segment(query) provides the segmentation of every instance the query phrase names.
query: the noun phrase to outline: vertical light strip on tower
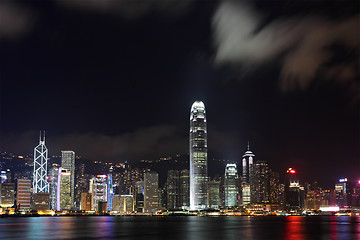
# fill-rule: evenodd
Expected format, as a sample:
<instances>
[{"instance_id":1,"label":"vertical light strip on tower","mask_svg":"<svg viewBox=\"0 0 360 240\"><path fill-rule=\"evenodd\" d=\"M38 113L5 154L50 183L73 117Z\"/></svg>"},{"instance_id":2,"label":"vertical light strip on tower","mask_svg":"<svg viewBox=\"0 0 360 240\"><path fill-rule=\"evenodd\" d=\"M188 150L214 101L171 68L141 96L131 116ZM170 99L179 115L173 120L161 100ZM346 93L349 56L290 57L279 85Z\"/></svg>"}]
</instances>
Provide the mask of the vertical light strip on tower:
<instances>
[{"instance_id":1,"label":"vertical light strip on tower","mask_svg":"<svg viewBox=\"0 0 360 240\"><path fill-rule=\"evenodd\" d=\"M42 135L40 131L39 145L34 148L34 162L33 183L33 193L49 192L49 186L46 178L47 176L47 163L48 151L45 145L45 130L42 137Z\"/></svg>"},{"instance_id":2,"label":"vertical light strip on tower","mask_svg":"<svg viewBox=\"0 0 360 240\"><path fill-rule=\"evenodd\" d=\"M113 189L113 185L112 174L108 174L107 177L107 210L110 211L112 210L112 202L114 195Z\"/></svg>"},{"instance_id":3,"label":"vertical light strip on tower","mask_svg":"<svg viewBox=\"0 0 360 240\"><path fill-rule=\"evenodd\" d=\"M207 183L208 179L207 156L207 128L205 107L203 101L195 101L192 106L191 110L190 119L190 210L201 210L207 208L208 203L207 198Z\"/></svg>"}]
</instances>

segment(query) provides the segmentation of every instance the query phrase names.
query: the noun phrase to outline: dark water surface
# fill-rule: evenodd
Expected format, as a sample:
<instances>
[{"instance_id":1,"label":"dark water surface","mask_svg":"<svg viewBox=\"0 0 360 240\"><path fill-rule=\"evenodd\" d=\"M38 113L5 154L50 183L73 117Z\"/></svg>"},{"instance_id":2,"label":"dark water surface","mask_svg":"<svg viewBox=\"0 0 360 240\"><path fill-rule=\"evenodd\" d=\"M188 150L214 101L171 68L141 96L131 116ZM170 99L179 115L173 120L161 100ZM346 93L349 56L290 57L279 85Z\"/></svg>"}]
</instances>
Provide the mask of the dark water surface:
<instances>
[{"instance_id":1,"label":"dark water surface","mask_svg":"<svg viewBox=\"0 0 360 240\"><path fill-rule=\"evenodd\" d=\"M179 217L162 217L128 216L119 217L109 216L98 216L72 217L46 217L0 218L0 239L35 239L39 240L44 239L144 239L148 240L157 239L165 239L174 240L178 239L195 240L250 239L262 239L266 240L277 239L292 239L296 240L315 239L329 239L333 240L360 239L360 216L356 217L340 216L318 216L308 217L294 216L282 217L278 216L268 217L248 217L244 216L212 217L195 217L191 216Z\"/></svg>"}]
</instances>

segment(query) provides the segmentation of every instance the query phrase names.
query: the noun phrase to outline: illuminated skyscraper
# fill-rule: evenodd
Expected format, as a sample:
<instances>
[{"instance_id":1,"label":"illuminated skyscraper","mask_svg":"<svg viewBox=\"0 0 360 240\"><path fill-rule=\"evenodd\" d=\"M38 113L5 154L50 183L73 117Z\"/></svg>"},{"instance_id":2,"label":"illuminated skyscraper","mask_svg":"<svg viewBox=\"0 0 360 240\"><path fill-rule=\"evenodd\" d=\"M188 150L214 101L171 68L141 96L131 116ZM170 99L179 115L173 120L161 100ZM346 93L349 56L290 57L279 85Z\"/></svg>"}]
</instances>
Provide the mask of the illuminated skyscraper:
<instances>
[{"instance_id":1,"label":"illuminated skyscraper","mask_svg":"<svg viewBox=\"0 0 360 240\"><path fill-rule=\"evenodd\" d=\"M49 192L49 186L46 178L47 176L47 164L48 150L45 145L45 132L44 132L42 137L42 135L40 131L39 145L34 148L34 163L33 184L33 193L48 192Z\"/></svg>"},{"instance_id":2,"label":"illuminated skyscraper","mask_svg":"<svg viewBox=\"0 0 360 240\"><path fill-rule=\"evenodd\" d=\"M71 207L75 207L75 203L74 199L75 195L75 152L73 151L61 151L62 154L61 165L62 168L68 170L69 173L70 171L71 177L71 183L70 187L71 191Z\"/></svg>"},{"instance_id":3,"label":"illuminated skyscraper","mask_svg":"<svg viewBox=\"0 0 360 240\"><path fill-rule=\"evenodd\" d=\"M190 122L190 210L199 210L207 208L208 203L207 194L208 169L207 166L207 132L206 113L204 103L201 101L195 101L191 107Z\"/></svg>"},{"instance_id":4,"label":"illuminated skyscraper","mask_svg":"<svg viewBox=\"0 0 360 240\"><path fill-rule=\"evenodd\" d=\"M225 207L234 207L238 205L238 175L237 168L236 164L227 164L225 170L224 186L225 200Z\"/></svg>"},{"instance_id":5,"label":"illuminated skyscraper","mask_svg":"<svg viewBox=\"0 0 360 240\"><path fill-rule=\"evenodd\" d=\"M58 210L70 210L71 208L71 172L68 170L61 167L60 169L59 167L59 174L58 178L60 178L60 183L58 186L58 197L57 202Z\"/></svg>"},{"instance_id":6,"label":"illuminated skyscraper","mask_svg":"<svg viewBox=\"0 0 360 240\"><path fill-rule=\"evenodd\" d=\"M301 203L300 186L298 178L297 178L295 169L289 168L286 173L285 178L285 210L289 211L298 212L301 208Z\"/></svg>"},{"instance_id":7,"label":"illuminated skyscraper","mask_svg":"<svg viewBox=\"0 0 360 240\"><path fill-rule=\"evenodd\" d=\"M251 203L269 203L269 190L270 186L269 177L269 170L268 163L264 161L258 161L251 166L250 175L250 181Z\"/></svg>"},{"instance_id":8,"label":"illuminated skyscraper","mask_svg":"<svg viewBox=\"0 0 360 240\"><path fill-rule=\"evenodd\" d=\"M50 168L49 172L49 176L48 180L49 184L50 202L50 209L55 210L57 209L57 199L58 181L59 171L59 167L55 166L54 166Z\"/></svg>"},{"instance_id":9,"label":"illuminated skyscraper","mask_svg":"<svg viewBox=\"0 0 360 240\"><path fill-rule=\"evenodd\" d=\"M144 211L147 212L156 212L159 208L159 196L158 191L159 187L158 180L158 173L154 172L146 172L144 175Z\"/></svg>"},{"instance_id":10,"label":"illuminated skyscraper","mask_svg":"<svg viewBox=\"0 0 360 240\"><path fill-rule=\"evenodd\" d=\"M98 210L99 203L102 202L107 202L107 175L97 175L97 176L91 179L90 188L90 192L92 195L92 209L94 210Z\"/></svg>"},{"instance_id":11,"label":"illuminated skyscraper","mask_svg":"<svg viewBox=\"0 0 360 240\"><path fill-rule=\"evenodd\" d=\"M250 172L251 166L254 162L254 159L253 159L255 156L251 150L250 152L250 147L248 142L248 148L244 155L243 154L242 167L243 167L242 170L243 170L242 174L242 178L243 182L248 183L250 183Z\"/></svg>"},{"instance_id":12,"label":"illuminated skyscraper","mask_svg":"<svg viewBox=\"0 0 360 240\"><path fill-rule=\"evenodd\" d=\"M242 165L242 171L243 169L242 176L242 204L245 205L249 204L251 202L250 199L251 195L250 184L250 174L251 166L253 165L255 156L251 150L250 152L250 147L248 143L248 148L244 155L243 154Z\"/></svg>"},{"instance_id":13,"label":"illuminated skyscraper","mask_svg":"<svg viewBox=\"0 0 360 240\"><path fill-rule=\"evenodd\" d=\"M111 211L112 209L112 201L114 196L113 187L113 183L112 174L108 174L107 177L107 211Z\"/></svg>"}]
</instances>

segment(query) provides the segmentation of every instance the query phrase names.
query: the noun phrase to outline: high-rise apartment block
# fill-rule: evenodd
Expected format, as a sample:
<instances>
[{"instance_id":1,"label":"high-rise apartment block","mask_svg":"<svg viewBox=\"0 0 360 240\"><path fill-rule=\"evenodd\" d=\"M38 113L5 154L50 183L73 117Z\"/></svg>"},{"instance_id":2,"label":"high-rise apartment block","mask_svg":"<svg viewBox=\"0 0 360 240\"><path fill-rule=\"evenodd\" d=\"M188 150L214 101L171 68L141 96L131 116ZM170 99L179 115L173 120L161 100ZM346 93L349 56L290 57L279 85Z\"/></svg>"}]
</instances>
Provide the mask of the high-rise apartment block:
<instances>
[{"instance_id":1,"label":"high-rise apartment block","mask_svg":"<svg viewBox=\"0 0 360 240\"><path fill-rule=\"evenodd\" d=\"M21 210L30 210L31 206L30 207L31 201L31 180L29 179L17 179L16 204L20 211Z\"/></svg>"}]
</instances>

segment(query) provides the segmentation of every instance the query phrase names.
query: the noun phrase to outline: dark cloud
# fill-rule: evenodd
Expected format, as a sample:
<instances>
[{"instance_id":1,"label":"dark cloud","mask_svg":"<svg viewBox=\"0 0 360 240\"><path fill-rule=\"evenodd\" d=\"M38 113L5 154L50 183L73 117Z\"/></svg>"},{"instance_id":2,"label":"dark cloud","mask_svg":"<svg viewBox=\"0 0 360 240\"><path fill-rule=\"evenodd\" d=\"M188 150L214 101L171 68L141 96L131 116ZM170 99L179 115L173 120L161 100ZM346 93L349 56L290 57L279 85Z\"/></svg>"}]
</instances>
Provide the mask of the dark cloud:
<instances>
[{"instance_id":1,"label":"dark cloud","mask_svg":"<svg viewBox=\"0 0 360 240\"><path fill-rule=\"evenodd\" d=\"M176 0L114 0L58 0L59 4L76 9L86 10L91 11L104 13L108 13L122 17L128 19L134 19L142 17L151 12L155 12L164 14L168 14L172 15L178 13L182 13L187 10L190 5L192 4L193 0L184 0L180 1Z\"/></svg>"},{"instance_id":2,"label":"dark cloud","mask_svg":"<svg viewBox=\"0 0 360 240\"><path fill-rule=\"evenodd\" d=\"M293 17L278 17L264 25L267 16L255 9L249 1L231 1L223 0L218 8L213 18L214 39L217 49L215 57L215 64L232 63L244 69L252 68L276 59L280 56L284 56L280 78L280 86L282 90L286 91L298 88L306 89L315 78L334 81L339 84L347 84L351 82L349 89L353 94L353 89L359 88L359 64L360 34L356 34L360 26L360 15L350 16L341 19L320 17L316 15L305 15ZM345 57L340 55L331 47L335 44L340 44L356 54L355 58L350 61L346 60L335 63L331 63L334 58L341 59ZM360 94L356 94L353 98L358 98Z\"/></svg>"},{"instance_id":3,"label":"dark cloud","mask_svg":"<svg viewBox=\"0 0 360 240\"><path fill-rule=\"evenodd\" d=\"M50 155L58 155L62 149L74 150L77 154L89 159L106 160L116 160L120 161L131 160L139 160L146 157L187 152L187 140L180 137L179 128L171 125L165 126L156 126L138 129L134 131L112 136L99 133L72 133L59 136L52 136L48 133L46 139L46 145L48 146ZM32 149L38 142L39 131L28 131L22 134L9 134L2 137L0 143L3 149L12 152L25 154L32 152Z\"/></svg>"},{"instance_id":4,"label":"dark cloud","mask_svg":"<svg viewBox=\"0 0 360 240\"><path fill-rule=\"evenodd\" d=\"M30 31L33 26L35 19L35 15L27 8L18 4L14 1L0 0L0 37L10 38L11 39L22 36L24 34Z\"/></svg>"}]
</instances>

